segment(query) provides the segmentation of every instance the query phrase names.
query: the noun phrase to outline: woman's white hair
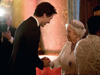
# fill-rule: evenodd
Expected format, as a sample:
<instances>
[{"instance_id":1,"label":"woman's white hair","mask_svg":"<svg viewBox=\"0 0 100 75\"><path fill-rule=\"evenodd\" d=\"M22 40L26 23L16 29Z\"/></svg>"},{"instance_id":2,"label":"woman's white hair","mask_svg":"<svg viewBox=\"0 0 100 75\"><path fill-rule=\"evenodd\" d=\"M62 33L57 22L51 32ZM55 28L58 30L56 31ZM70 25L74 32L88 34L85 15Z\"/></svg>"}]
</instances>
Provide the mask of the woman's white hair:
<instances>
[{"instance_id":1,"label":"woman's white hair","mask_svg":"<svg viewBox=\"0 0 100 75\"><path fill-rule=\"evenodd\" d=\"M79 35L79 36L81 39L84 35L86 31L86 30L83 23L77 20L70 20L68 24L65 25L66 28L69 26L74 30L77 35Z\"/></svg>"}]
</instances>

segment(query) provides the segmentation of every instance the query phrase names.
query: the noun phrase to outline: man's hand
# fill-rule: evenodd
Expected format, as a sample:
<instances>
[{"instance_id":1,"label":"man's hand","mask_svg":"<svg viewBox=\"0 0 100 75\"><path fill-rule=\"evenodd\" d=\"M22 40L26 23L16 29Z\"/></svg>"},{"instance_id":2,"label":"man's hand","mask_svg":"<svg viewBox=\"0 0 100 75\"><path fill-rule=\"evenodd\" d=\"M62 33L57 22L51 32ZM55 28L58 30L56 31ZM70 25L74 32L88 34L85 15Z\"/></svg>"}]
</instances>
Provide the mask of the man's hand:
<instances>
[{"instance_id":1,"label":"man's hand","mask_svg":"<svg viewBox=\"0 0 100 75\"><path fill-rule=\"evenodd\" d=\"M44 63L44 67L47 67L51 65L49 64L51 61L48 57L44 57L41 59Z\"/></svg>"},{"instance_id":2,"label":"man's hand","mask_svg":"<svg viewBox=\"0 0 100 75\"><path fill-rule=\"evenodd\" d=\"M11 32L8 30L9 31L5 32L2 33L4 37L8 39L9 41L11 38Z\"/></svg>"}]
</instances>

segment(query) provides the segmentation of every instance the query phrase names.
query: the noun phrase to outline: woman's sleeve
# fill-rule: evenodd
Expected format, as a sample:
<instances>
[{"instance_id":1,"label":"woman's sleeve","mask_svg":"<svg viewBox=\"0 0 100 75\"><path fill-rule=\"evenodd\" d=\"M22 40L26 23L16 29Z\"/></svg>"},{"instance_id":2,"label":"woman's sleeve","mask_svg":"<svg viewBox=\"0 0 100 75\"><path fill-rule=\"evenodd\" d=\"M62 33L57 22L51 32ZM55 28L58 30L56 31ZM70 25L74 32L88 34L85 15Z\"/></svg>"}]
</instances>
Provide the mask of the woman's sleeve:
<instances>
[{"instance_id":1,"label":"woman's sleeve","mask_svg":"<svg viewBox=\"0 0 100 75\"><path fill-rule=\"evenodd\" d=\"M65 44L60 53L56 59L50 62L50 69L56 68L61 66L61 57L65 50L66 46L66 44Z\"/></svg>"}]
</instances>

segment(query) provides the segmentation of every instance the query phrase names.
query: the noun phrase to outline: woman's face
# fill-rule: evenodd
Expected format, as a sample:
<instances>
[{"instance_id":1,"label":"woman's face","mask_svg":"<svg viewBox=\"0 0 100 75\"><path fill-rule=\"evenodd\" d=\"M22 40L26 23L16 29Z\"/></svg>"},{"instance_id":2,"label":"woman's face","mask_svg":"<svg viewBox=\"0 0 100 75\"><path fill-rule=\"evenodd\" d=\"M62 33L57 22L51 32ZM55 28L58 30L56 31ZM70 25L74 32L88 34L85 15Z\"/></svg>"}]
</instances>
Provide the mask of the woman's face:
<instances>
[{"instance_id":1,"label":"woman's face","mask_svg":"<svg viewBox=\"0 0 100 75\"><path fill-rule=\"evenodd\" d=\"M77 37L77 33L76 35L74 31L69 25L66 30L66 32L67 40L72 42L76 41Z\"/></svg>"}]
</instances>

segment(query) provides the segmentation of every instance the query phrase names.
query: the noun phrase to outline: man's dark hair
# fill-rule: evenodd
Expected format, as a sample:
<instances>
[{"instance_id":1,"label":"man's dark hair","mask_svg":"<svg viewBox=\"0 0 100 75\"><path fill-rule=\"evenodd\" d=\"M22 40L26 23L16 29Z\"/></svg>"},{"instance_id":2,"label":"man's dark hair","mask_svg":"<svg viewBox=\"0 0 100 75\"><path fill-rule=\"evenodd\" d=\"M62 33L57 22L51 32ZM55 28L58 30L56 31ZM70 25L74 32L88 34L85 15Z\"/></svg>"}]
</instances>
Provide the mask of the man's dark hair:
<instances>
[{"instance_id":1,"label":"man's dark hair","mask_svg":"<svg viewBox=\"0 0 100 75\"><path fill-rule=\"evenodd\" d=\"M93 12L100 10L100 4L98 5L95 7L94 6Z\"/></svg>"},{"instance_id":2,"label":"man's dark hair","mask_svg":"<svg viewBox=\"0 0 100 75\"><path fill-rule=\"evenodd\" d=\"M87 25L89 26L87 26L90 34L94 34L95 35L99 30L100 32L100 16L93 16L89 18L87 22Z\"/></svg>"},{"instance_id":3,"label":"man's dark hair","mask_svg":"<svg viewBox=\"0 0 100 75\"><path fill-rule=\"evenodd\" d=\"M43 2L39 4L36 8L34 14L35 16L40 17L44 15L44 12L47 16L47 17L51 16L53 14L57 14L56 9L55 10L54 6L47 2Z\"/></svg>"}]
</instances>

